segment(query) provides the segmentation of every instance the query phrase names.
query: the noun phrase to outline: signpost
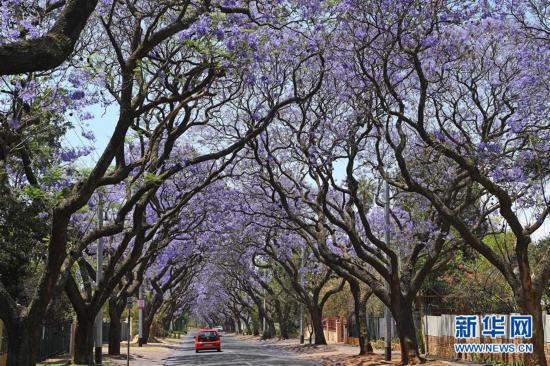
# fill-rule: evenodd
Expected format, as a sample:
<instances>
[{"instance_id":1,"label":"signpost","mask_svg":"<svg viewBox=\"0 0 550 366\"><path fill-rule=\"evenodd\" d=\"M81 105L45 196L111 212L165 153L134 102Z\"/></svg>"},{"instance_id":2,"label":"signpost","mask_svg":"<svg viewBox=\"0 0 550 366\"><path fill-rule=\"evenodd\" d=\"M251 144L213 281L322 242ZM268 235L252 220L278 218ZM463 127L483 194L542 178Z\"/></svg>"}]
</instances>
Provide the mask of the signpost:
<instances>
[{"instance_id":1,"label":"signpost","mask_svg":"<svg viewBox=\"0 0 550 366\"><path fill-rule=\"evenodd\" d=\"M130 328L131 320L131 311L133 304L133 299L132 297L128 297L127 301L128 319L128 323L130 331L129 332L127 347L127 366L129 366L130 354L131 331L131 326Z\"/></svg>"}]
</instances>

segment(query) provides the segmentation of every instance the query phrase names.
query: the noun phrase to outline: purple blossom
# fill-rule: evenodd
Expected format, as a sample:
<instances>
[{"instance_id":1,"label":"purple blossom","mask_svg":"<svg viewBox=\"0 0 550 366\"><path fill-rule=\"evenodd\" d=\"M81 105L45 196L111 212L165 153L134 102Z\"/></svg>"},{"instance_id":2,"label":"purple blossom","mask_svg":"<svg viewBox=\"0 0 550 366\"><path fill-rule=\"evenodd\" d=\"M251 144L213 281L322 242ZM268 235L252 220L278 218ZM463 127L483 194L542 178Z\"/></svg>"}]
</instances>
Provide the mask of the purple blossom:
<instances>
[{"instance_id":1,"label":"purple blossom","mask_svg":"<svg viewBox=\"0 0 550 366\"><path fill-rule=\"evenodd\" d=\"M80 100L84 98L85 96L85 95L84 91L80 90L76 90L71 93L70 98L73 100Z\"/></svg>"},{"instance_id":2,"label":"purple blossom","mask_svg":"<svg viewBox=\"0 0 550 366\"><path fill-rule=\"evenodd\" d=\"M525 126L525 124L523 120L517 119L513 119L509 121L509 125L513 133L520 133L524 130Z\"/></svg>"},{"instance_id":3,"label":"purple blossom","mask_svg":"<svg viewBox=\"0 0 550 366\"><path fill-rule=\"evenodd\" d=\"M89 140L94 141L96 140L94 133L91 131L89 131L83 130L81 134L82 134L83 137Z\"/></svg>"},{"instance_id":4,"label":"purple blossom","mask_svg":"<svg viewBox=\"0 0 550 366\"><path fill-rule=\"evenodd\" d=\"M256 82L256 76L252 74L246 74L244 78L244 81L246 85L250 86L254 86Z\"/></svg>"},{"instance_id":5,"label":"purple blossom","mask_svg":"<svg viewBox=\"0 0 550 366\"><path fill-rule=\"evenodd\" d=\"M437 130L436 132L435 130L433 134L436 139L442 142L445 141L445 136L442 131Z\"/></svg>"},{"instance_id":6,"label":"purple blossom","mask_svg":"<svg viewBox=\"0 0 550 366\"><path fill-rule=\"evenodd\" d=\"M64 162L71 162L83 156L87 155L92 151L92 147L83 147L85 148L73 149L73 148L62 151L59 154L59 159Z\"/></svg>"},{"instance_id":7,"label":"purple blossom","mask_svg":"<svg viewBox=\"0 0 550 366\"><path fill-rule=\"evenodd\" d=\"M203 37L209 34L211 29L211 19L206 16L202 15L196 23L194 23L193 27L195 31L195 34L198 38Z\"/></svg>"},{"instance_id":8,"label":"purple blossom","mask_svg":"<svg viewBox=\"0 0 550 366\"><path fill-rule=\"evenodd\" d=\"M86 112L81 113L79 117L80 117L80 120L85 121L85 120L89 120L94 118L94 115L90 112L86 111Z\"/></svg>"},{"instance_id":9,"label":"purple blossom","mask_svg":"<svg viewBox=\"0 0 550 366\"><path fill-rule=\"evenodd\" d=\"M10 128L15 129L19 128L20 124L20 121L16 119L12 118L10 119L8 119L8 124Z\"/></svg>"}]
</instances>

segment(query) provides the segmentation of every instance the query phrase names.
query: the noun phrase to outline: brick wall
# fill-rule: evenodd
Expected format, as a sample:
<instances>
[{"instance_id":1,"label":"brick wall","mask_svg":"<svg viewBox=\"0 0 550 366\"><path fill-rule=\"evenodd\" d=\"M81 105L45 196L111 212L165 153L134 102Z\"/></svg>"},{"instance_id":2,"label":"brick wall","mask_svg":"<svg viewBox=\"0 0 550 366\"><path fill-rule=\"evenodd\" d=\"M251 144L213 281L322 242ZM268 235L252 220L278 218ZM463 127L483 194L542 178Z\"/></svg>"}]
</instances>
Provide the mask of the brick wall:
<instances>
[{"instance_id":1,"label":"brick wall","mask_svg":"<svg viewBox=\"0 0 550 366\"><path fill-rule=\"evenodd\" d=\"M347 320L343 317L330 317L326 318L323 318L323 327L325 338L328 343L346 343L348 337L347 324Z\"/></svg>"}]
</instances>

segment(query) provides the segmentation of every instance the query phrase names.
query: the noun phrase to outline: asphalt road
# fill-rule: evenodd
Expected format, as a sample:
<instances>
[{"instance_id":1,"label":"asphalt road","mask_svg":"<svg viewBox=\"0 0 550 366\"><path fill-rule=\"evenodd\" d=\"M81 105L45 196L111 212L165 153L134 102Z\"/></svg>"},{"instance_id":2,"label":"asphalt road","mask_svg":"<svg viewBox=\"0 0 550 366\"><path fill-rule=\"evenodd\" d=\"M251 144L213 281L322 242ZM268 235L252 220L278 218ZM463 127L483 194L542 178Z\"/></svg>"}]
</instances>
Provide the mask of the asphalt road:
<instances>
[{"instance_id":1,"label":"asphalt road","mask_svg":"<svg viewBox=\"0 0 550 366\"><path fill-rule=\"evenodd\" d=\"M308 366L321 365L318 362L297 359L295 355L278 350L274 350L251 342L242 341L230 336L222 336L222 352L210 351L202 351L199 353L195 353L194 344L194 337L196 333L192 331L183 339L182 349L178 347L178 353L164 360L164 366L181 365L189 366L204 365L213 366L218 365L247 366Z\"/></svg>"}]
</instances>

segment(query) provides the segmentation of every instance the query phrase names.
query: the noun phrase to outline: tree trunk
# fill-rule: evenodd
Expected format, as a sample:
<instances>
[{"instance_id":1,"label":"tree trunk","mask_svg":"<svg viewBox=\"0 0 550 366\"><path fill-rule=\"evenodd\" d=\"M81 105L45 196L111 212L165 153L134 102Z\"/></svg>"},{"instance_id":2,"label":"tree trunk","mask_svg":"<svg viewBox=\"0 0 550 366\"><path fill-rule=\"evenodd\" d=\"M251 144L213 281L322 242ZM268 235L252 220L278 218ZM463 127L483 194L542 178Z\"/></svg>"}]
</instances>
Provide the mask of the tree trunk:
<instances>
[{"instance_id":1,"label":"tree trunk","mask_svg":"<svg viewBox=\"0 0 550 366\"><path fill-rule=\"evenodd\" d=\"M358 329L358 333L359 347L360 348L359 355L364 355L369 353L373 353L373 349L368 336L367 330L366 304L373 291L366 292L362 297L360 286L357 281L348 281L353 296L354 302L354 311Z\"/></svg>"},{"instance_id":2,"label":"tree trunk","mask_svg":"<svg viewBox=\"0 0 550 366\"><path fill-rule=\"evenodd\" d=\"M266 329L263 331L262 338L260 339L264 340L269 339L274 337L276 332L275 329L274 321L269 317L267 317L265 318L266 324Z\"/></svg>"},{"instance_id":3,"label":"tree trunk","mask_svg":"<svg viewBox=\"0 0 550 366\"><path fill-rule=\"evenodd\" d=\"M38 329L33 330L26 322L16 322L15 327L7 327L8 339L7 366L35 366L38 351L39 337L39 327L33 327Z\"/></svg>"},{"instance_id":4,"label":"tree trunk","mask_svg":"<svg viewBox=\"0 0 550 366\"><path fill-rule=\"evenodd\" d=\"M77 323L75 333L75 345L74 350L73 363L78 364L90 365L94 365L94 359L93 354L94 346L93 327L94 323L93 319L89 319L86 317L77 317Z\"/></svg>"},{"instance_id":5,"label":"tree trunk","mask_svg":"<svg viewBox=\"0 0 550 366\"><path fill-rule=\"evenodd\" d=\"M267 322L267 326L270 337L271 338L275 337L276 333L275 323L273 319L269 318L268 318Z\"/></svg>"},{"instance_id":6,"label":"tree trunk","mask_svg":"<svg viewBox=\"0 0 550 366\"><path fill-rule=\"evenodd\" d=\"M276 308L277 316L279 324L280 333L280 337L283 339L289 339L288 323L289 309L285 308L287 307L282 307L278 301L275 306Z\"/></svg>"},{"instance_id":7,"label":"tree trunk","mask_svg":"<svg viewBox=\"0 0 550 366\"><path fill-rule=\"evenodd\" d=\"M243 318L243 322L244 322L247 334L250 335L252 334L252 330L250 324L250 322L244 319Z\"/></svg>"},{"instance_id":8,"label":"tree trunk","mask_svg":"<svg viewBox=\"0 0 550 366\"><path fill-rule=\"evenodd\" d=\"M253 314L252 316L252 321L251 319L252 324L252 328L253 334L254 336L258 336L260 332L259 329L259 324L261 324L261 321L256 321L257 319Z\"/></svg>"},{"instance_id":9,"label":"tree trunk","mask_svg":"<svg viewBox=\"0 0 550 366\"><path fill-rule=\"evenodd\" d=\"M236 330L237 334L240 334L241 332L241 321L239 316L237 314L235 321L236 319Z\"/></svg>"},{"instance_id":10,"label":"tree trunk","mask_svg":"<svg viewBox=\"0 0 550 366\"><path fill-rule=\"evenodd\" d=\"M280 330L280 335L282 339L289 339L288 320L287 314L283 314L279 320Z\"/></svg>"},{"instance_id":11,"label":"tree trunk","mask_svg":"<svg viewBox=\"0 0 550 366\"><path fill-rule=\"evenodd\" d=\"M153 323L156 314L160 308L162 304L163 300L162 295L156 294L151 303L144 311L143 332L143 344L147 344L151 335L151 327Z\"/></svg>"},{"instance_id":12,"label":"tree trunk","mask_svg":"<svg viewBox=\"0 0 550 366\"><path fill-rule=\"evenodd\" d=\"M116 298L111 298L109 301L109 314L110 318L109 333L109 338L108 355L120 355L121 330L121 317L123 310L119 311Z\"/></svg>"},{"instance_id":13,"label":"tree trunk","mask_svg":"<svg viewBox=\"0 0 550 366\"><path fill-rule=\"evenodd\" d=\"M109 334L108 355L120 355L121 330L122 332L120 318L117 319L111 316L110 321L109 330Z\"/></svg>"},{"instance_id":14,"label":"tree trunk","mask_svg":"<svg viewBox=\"0 0 550 366\"><path fill-rule=\"evenodd\" d=\"M401 356L402 364L416 364L421 363L425 360L420 357L416 335L416 331L413 318L412 308L412 304L407 303L402 297L396 298L392 298L391 311L396 323L398 333L400 341L401 351Z\"/></svg>"},{"instance_id":15,"label":"tree trunk","mask_svg":"<svg viewBox=\"0 0 550 366\"><path fill-rule=\"evenodd\" d=\"M145 317L143 323L143 344L147 344L149 342L150 334L151 327L154 319L154 315L153 315Z\"/></svg>"},{"instance_id":16,"label":"tree trunk","mask_svg":"<svg viewBox=\"0 0 550 366\"><path fill-rule=\"evenodd\" d=\"M314 345L326 345L327 343L324 334L322 320L322 309L318 306L310 306L308 308L311 318L314 335L315 340Z\"/></svg>"},{"instance_id":17,"label":"tree trunk","mask_svg":"<svg viewBox=\"0 0 550 366\"><path fill-rule=\"evenodd\" d=\"M528 341L533 344L533 353L526 353L524 357L524 366L547 366L547 363L545 355L545 345L543 324L542 309L540 298L533 290L529 291L524 290L522 298L520 303L522 304L522 312L526 315L532 315L532 338Z\"/></svg>"}]
</instances>

